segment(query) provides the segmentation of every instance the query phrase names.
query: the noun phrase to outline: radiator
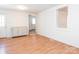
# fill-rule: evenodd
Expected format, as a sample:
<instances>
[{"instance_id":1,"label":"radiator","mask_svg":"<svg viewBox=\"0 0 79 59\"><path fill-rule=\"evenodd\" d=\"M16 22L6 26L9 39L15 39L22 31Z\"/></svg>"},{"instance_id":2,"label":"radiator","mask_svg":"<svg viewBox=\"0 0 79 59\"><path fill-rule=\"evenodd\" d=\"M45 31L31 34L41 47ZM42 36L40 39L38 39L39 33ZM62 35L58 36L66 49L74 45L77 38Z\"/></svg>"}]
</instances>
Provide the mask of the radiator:
<instances>
[{"instance_id":1,"label":"radiator","mask_svg":"<svg viewBox=\"0 0 79 59\"><path fill-rule=\"evenodd\" d=\"M25 26L21 27L12 27L11 29L12 35L12 37L17 36L27 35L29 30L27 30L29 29Z\"/></svg>"}]
</instances>

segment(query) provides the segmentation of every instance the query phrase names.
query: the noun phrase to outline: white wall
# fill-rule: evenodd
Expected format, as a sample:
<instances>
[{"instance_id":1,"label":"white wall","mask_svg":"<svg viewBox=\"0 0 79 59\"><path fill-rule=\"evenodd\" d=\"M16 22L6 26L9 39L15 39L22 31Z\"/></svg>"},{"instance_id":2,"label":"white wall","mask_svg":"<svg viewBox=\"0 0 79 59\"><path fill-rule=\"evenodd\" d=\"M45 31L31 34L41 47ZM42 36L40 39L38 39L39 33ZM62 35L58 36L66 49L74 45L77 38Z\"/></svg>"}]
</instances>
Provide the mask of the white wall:
<instances>
[{"instance_id":1,"label":"white wall","mask_svg":"<svg viewBox=\"0 0 79 59\"><path fill-rule=\"evenodd\" d=\"M27 26L28 28L28 13L21 11L17 11L5 10L0 10L0 13L5 15L6 17L6 28L4 29L0 28L1 32L2 32L2 36L6 36L6 34L9 38L10 37L12 33L11 32L10 28L20 26ZM5 33L3 32L6 31Z\"/></svg>"},{"instance_id":2,"label":"white wall","mask_svg":"<svg viewBox=\"0 0 79 59\"><path fill-rule=\"evenodd\" d=\"M40 13L39 12L37 23L37 27L36 25L37 29L37 33L48 37L62 42L76 47L79 47L79 5L68 5L67 4L68 8L68 11L67 24L68 27L66 28L58 28L57 25L57 9L62 7L67 6L65 5L60 5L62 6L58 6L47 10Z\"/></svg>"}]
</instances>

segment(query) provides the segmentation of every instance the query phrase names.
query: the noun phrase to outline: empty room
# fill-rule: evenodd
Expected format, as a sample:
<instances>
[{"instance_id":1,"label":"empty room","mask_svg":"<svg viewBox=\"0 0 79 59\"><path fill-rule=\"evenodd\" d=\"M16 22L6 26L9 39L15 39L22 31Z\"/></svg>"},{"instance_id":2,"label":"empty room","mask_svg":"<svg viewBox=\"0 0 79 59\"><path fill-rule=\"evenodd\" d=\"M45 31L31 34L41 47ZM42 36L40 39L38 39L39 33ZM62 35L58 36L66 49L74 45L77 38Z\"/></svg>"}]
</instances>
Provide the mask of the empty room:
<instances>
[{"instance_id":1,"label":"empty room","mask_svg":"<svg viewBox=\"0 0 79 59\"><path fill-rule=\"evenodd\" d=\"M74 5L62 4L2 4L4 5L0 5L0 54L78 54L79 52L79 5L76 5L72 4Z\"/></svg>"}]
</instances>

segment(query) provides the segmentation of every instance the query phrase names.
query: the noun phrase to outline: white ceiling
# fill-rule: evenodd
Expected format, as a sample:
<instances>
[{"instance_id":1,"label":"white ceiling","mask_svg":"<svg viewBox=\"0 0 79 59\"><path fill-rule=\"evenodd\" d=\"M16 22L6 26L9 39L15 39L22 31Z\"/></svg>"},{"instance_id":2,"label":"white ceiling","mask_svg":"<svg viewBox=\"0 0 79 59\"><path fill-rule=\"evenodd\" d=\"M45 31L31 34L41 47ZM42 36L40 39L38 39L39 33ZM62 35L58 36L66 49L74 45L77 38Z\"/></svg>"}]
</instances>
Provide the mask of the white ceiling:
<instances>
[{"instance_id":1,"label":"white ceiling","mask_svg":"<svg viewBox=\"0 0 79 59\"><path fill-rule=\"evenodd\" d=\"M35 12L37 13L44 10L53 7L57 6L57 4L23 4L24 6L28 7L28 10L24 10L28 12ZM6 10L7 9L7 10L20 10L16 8L16 7L18 4L8 4L8 5L0 5L0 9L5 9ZM21 4L22 5L22 4Z\"/></svg>"}]
</instances>

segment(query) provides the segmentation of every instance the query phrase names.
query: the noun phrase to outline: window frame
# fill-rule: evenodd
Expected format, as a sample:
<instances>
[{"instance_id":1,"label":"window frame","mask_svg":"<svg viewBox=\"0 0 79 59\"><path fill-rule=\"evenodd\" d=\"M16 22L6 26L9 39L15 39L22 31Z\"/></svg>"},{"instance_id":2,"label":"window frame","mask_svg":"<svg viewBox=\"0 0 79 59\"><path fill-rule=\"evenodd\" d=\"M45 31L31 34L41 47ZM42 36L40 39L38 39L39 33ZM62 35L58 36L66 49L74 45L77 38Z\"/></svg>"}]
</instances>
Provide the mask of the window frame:
<instances>
[{"instance_id":1,"label":"window frame","mask_svg":"<svg viewBox=\"0 0 79 59\"><path fill-rule=\"evenodd\" d=\"M1 27L6 27L6 18L5 14L0 13L0 15L4 16L4 25L0 26ZM0 25L1 25L1 24L0 23Z\"/></svg>"}]
</instances>

